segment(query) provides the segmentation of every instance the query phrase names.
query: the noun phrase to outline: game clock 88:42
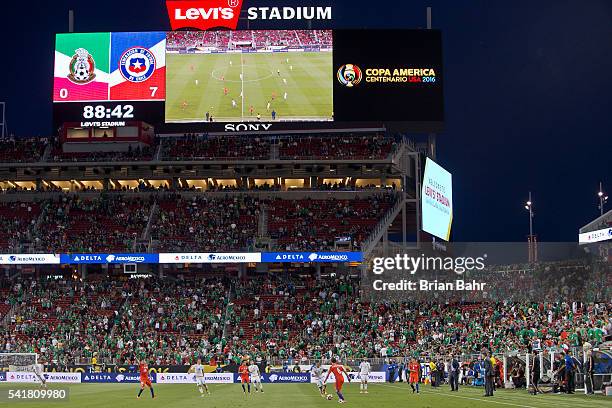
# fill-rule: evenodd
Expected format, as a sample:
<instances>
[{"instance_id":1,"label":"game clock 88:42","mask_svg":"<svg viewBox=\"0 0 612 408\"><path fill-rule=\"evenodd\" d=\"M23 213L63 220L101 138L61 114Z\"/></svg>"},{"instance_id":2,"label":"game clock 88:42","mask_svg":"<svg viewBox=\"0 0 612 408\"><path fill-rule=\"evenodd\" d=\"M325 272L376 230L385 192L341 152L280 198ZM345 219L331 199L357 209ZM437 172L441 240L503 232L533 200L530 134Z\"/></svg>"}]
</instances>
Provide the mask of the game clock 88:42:
<instances>
[{"instance_id":1,"label":"game clock 88:42","mask_svg":"<svg viewBox=\"0 0 612 408\"><path fill-rule=\"evenodd\" d=\"M87 105L83 106L82 118L85 119L134 119L134 106L129 104L123 105L119 104L113 107L110 107L102 105Z\"/></svg>"}]
</instances>

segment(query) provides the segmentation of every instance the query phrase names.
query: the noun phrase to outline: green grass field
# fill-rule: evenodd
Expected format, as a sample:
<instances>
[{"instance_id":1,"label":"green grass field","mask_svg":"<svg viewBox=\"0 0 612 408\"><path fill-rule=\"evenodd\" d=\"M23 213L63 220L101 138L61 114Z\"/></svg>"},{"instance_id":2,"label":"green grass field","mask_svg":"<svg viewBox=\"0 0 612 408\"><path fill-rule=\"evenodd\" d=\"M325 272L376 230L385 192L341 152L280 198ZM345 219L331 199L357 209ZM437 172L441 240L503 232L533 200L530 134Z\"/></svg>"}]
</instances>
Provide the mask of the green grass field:
<instances>
[{"instance_id":1,"label":"green grass field","mask_svg":"<svg viewBox=\"0 0 612 408\"><path fill-rule=\"evenodd\" d=\"M253 394L247 397L243 395L239 384L210 385L211 395L200 397L195 385L179 384L162 384L153 386L158 397L152 401L147 389L140 400L135 399L139 386L135 384L84 384L68 385L52 384L49 388L69 387L69 401L57 403L45 402L0 403L0 405L12 405L25 408L46 406L65 407L110 407L115 408L152 407L174 407L179 408L198 407L221 408L229 407L244 408L265 408L293 406L304 407L328 407L337 405L337 399L328 402L319 396L315 386L311 384L281 384L265 385L265 394ZM588 397L580 394L570 395L545 395L531 396L524 391L499 390L493 398L483 398L483 388L462 387L458 393L450 392L447 387L435 390L428 386L424 386L421 394L412 394L406 384L370 384L368 394L359 394L359 384L348 384L345 391L346 402L352 406L367 408L399 407L424 408L446 407L459 408L504 407L545 408L564 408L583 407L606 408L612 406L612 399L600 395ZM2 383L0 387L0 391L4 399L8 389L27 388L35 388L35 385Z\"/></svg>"},{"instance_id":2,"label":"green grass field","mask_svg":"<svg viewBox=\"0 0 612 408\"><path fill-rule=\"evenodd\" d=\"M332 52L306 52L300 53L206 54L167 54L166 105L166 122L205 122L206 112L210 113L217 122L255 121L258 113L263 120L271 120L272 110L276 111L276 120L331 120L333 112L332 83ZM224 95L224 88L228 88L228 94ZM236 106L232 107L232 100L236 100ZM253 107L252 114L249 107Z\"/></svg>"}]
</instances>

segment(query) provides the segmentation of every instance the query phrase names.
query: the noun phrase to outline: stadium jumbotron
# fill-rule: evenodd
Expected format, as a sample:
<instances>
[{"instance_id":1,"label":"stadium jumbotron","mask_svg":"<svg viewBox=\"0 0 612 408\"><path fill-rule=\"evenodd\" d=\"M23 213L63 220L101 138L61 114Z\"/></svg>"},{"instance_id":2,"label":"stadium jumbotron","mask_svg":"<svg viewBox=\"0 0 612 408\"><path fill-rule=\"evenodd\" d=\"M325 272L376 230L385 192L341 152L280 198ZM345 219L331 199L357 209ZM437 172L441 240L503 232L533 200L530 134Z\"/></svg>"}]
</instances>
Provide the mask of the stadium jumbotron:
<instances>
[{"instance_id":1,"label":"stadium jumbotron","mask_svg":"<svg viewBox=\"0 0 612 408\"><path fill-rule=\"evenodd\" d=\"M165 9L108 1L103 4L81 4L70 10L58 2L32 30L23 30L26 4L3 5L7 32L20 41L5 41L5 78L24 78L23 45L41 60L28 66L28 91L22 81L3 81L0 116L0 403L36 407L52 402L61 407L196 407L282 407L290 403L313 408L346 402L361 407L607 407L612 399L612 209L609 204L612 99L608 97L612 56L601 48L612 35L610 4L516 4L510 9L489 3L476 9L447 3L425 8L408 2L388 5L336 1L333 5L302 6L261 0L166 0ZM54 40L53 61L45 58Z\"/></svg>"}]
</instances>

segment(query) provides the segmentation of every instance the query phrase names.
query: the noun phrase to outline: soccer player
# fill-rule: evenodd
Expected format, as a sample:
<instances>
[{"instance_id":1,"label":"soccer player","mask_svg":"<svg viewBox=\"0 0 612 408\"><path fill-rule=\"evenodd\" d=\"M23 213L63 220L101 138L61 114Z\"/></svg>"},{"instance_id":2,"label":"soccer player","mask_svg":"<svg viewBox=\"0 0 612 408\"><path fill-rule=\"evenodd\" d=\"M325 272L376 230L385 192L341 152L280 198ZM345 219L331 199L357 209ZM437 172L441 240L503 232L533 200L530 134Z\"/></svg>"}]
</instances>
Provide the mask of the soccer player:
<instances>
[{"instance_id":1,"label":"soccer player","mask_svg":"<svg viewBox=\"0 0 612 408\"><path fill-rule=\"evenodd\" d=\"M420 365L417 360L414 357L410 362L408 368L409 366L409 383L412 389L413 394L416 390L417 395L419 392L419 375Z\"/></svg>"},{"instance_id":2,"label":"soccer player","mask_svg":"<svg viewBox=\"0 0 612 408\"><path fill-rule=\"evenodd\" d=\"M261 376L259 367L254 363L256 362L252 361L248 368L251 380L254 386L256 392L260 391L261 393L265 392L263 390L263 386L261 380Z\"/></svg>"},{"instance_id":3,"label":"soccer player","mask_svg":"<svg viewBox=\"0 0 612 408\"><path fill-rule=\"evenodd\" d=\"M41 383L41 387L47 388L46 377L45 379L44 372L44 367L43 360L40 360L40 362L34 365L34 373Z\"/></svg>"},{"instance_id":4,"label":"soccer player","mask_svg":"<svg viewBox=\"0 0 612 408\"><path fill-rule=\"evenodd\" d=\"M326 397L326 385L324 381L323 374L324 370L321 366L321 362L317 362L311 369L311 375L315 381L318 388L321 396L324 398Z\"/></svg>"},{"instance_id":5,"label":"soccer player","mask_svg":"<svg viewBox=\"0 0 612 408\"><path fill-rule=\"evenodd\" d=\"M241 384L243 391L244 395L246 395L248 388L248 391L249 395L251 391L250 386L249 372L248 370L247 361L243 360L238 370L241 380ZM245 386L246 383L246 388Z\"/></svg>"},{"instance_id":6,"label":"soccer player","mask_svg":"<svg viewBox=\"0 0 612 408\"><path fill-rule=\"evenodd\" d=\"M281 72L280 74L280 69L277 69L277 73L280 78Z\"/></svg>"},{"instance_id":7,"label":"soccer player","mask_svg":"<svg viewBox=\"0 0 612 408\"><path fill-rule=\"evenodd\" d=\"M202 397L204 397L204 391L206 391L206 394L210 395L209 390L205 381L204 371L204 367L202 364L201 358L198 358L196 364L191 366L187 373L195 372L196 378L196 383L199 391Z\"/></svg>"},{"instance_id":8,"label":"soccer player","mask_svg":"<svg viewBox=\"0 0 612 408\"><path fill-rule=\"evenodd\" d=\"M271 113L272 119L272 120L276 120L276 111L274 110L273 109Z\"/></svg>"},{"instance_id":9,"label":"soccer player","mask_svg":"<svg viewBox=\"0 0 612 408\"><path fill-rule=\"evenodd\" d=\"M269 112L271 105L271 104L272 103L268 102L266 108Z\"/></svg>"},{"instance_id":10,"label":"soccer player","mask_svg":"<svg viewBox=\"0 0 612 408\"><path fill-rule=\"evenodd\" d=\"M284 100L287 100L288 94L286 91L283 96Z\"/></svg>"},{"instance_id":11,"label":"soccer player","mask_svg":"<svg viewBox=\"0 0 612 408\"><path fill-rule=\"evenodd\" d=\"M186 109L188 105L187 101L183 101L181 105L181 109L184 110Z\"/></svg>"},{"instance_id":12,"label":"soccer player","mask_svg":"<svg viewBox=\"0 0 612 408\"><path fill-rule=\"evenodd\" d=\"M231 102L232 103L232 107L235 108L237 107L237 104L235 100L233 98Z\"/></svg>"},{"instance_id":13,"label":"soccer player","mask_svg":"<svg viewBox=\"0 0 612 408\"><path fill-rule=\"evenodd\" d=\"M359 366L359 373L361 382L360 385L360 394L363 393L368 393L368 381L369 375L371 371L371 366L370 364L365 357L364 357L362 361Z\"/></svg>"},{"instance_id":14,"label":"soccer player","mask_svg":"<svg viewBox=\"0 0 612 408\"><path fill-rule=\"evenodd\" d=\"M225 96L227 96L229 92L229 89L226 87L224 87L223 90Z\"/></svg>"},{"instance_id":15,"label":"soccer player","mask_svg":"<svg viewBox=\"0 0 612 408\"><path fill-rule=\"evenodd\" d=\"M293 67L291 64L289 68L290 68L290 71L293 71Z\"/></svg>"},{"instance_id":16,"label":"soccer player","mask_svg":"<svg viewBox=\"0 0 612 408\"><path fill-rule=\"evenodd\" d=\"M199 84L199 80L197 79L195 79L195 85L198 86Z\"/></svg>"},{"instance_id":17,"label":"soccer player","mask_svg":"<svg viewBox=\"0 0 612 408\"><path fill-rule=\"evenodd\" d=\"M140 384L140 390L138 394L137 399L139 399L145 387L145 386L149 388L151 393L151 397L154 399L155 397L154 390L150 379L148 373L149 368L147 363L142 360L139 362Z\"/></svg>"},{"instance_id":18,"label":"soccer player","mask_svg":"<svg viewBox=\"0 0 612 408\"><path fill-rule=\"evenodd\" d=\"M343 385L344 381L344 375L346 375L347 380L350 384L350 379L346 373L343 366L339 364L337 359L335 357L331 359L332 364L329 369L326 377L324 382L326 383L330 375L330 374L334 374L335 380L335 388L339 399L338 403L344 403L346 402L343 395L342 390Z\"/></svg>"},{"instance_id":19,"label":"soccer player","mask_svg":"<svg viewBox=\"0 0 612 408\"><path fill-rule=\"evenodd\" d=\"M249 110L250 116L253 116L254 112L254 106L252 105L250 105Z\"/></svg>"},{"instance_id":20,"label":"soccer player","mask_svg":"<svg viewBox=\"0 0 612 408\"><path fill-rule=\"evenodd\" d=\"M287 85L287 81L286 78L283 78L283 82L286 86Z\"/></svg>"}]
</instances>

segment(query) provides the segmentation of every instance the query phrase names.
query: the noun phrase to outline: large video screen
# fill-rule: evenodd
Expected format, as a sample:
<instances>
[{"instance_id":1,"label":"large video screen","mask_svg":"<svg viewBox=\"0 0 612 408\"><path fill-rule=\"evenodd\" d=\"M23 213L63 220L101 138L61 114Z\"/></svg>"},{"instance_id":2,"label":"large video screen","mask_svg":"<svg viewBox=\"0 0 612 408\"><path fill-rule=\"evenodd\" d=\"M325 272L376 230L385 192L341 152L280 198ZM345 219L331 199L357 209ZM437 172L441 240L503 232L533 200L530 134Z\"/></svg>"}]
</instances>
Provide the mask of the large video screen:
<instances>
[{"instance_id":1,"label":"large video screen","mask_svg":"<svg viewBox=\"0 0 612 408\"><path fill-rule=\"evenodd\" d=\"M333 90L332 31L309 31L286 30L282 31L252 31L172 32L167 35L167 95L165 108L166 122L198 122L207 121L238 122L262 120L295 121L331 121L333 114Z\"/></svg>"},{"instance_id":2,"label":"large video screen","mask_svg":"<svg viewBox=\"0 0 612 408\"><path fill-rule=\"evenodd\" d=\"M129 33L83 33L57 34L56 41L53 96L55 128L67 122L79 122L83 127L100 126L120 126L127 121L144 121L164 130L212 131L226 123L225 129L236 129L240 123L263 122L275 124L273 129L293 128L297 125L329 127L345 123L365 122L388 123L392 122L438 124L443 123L443 83L440 32L435 30L245 30L241 31L193 31Z\"/></svg>"}]
</instances>

